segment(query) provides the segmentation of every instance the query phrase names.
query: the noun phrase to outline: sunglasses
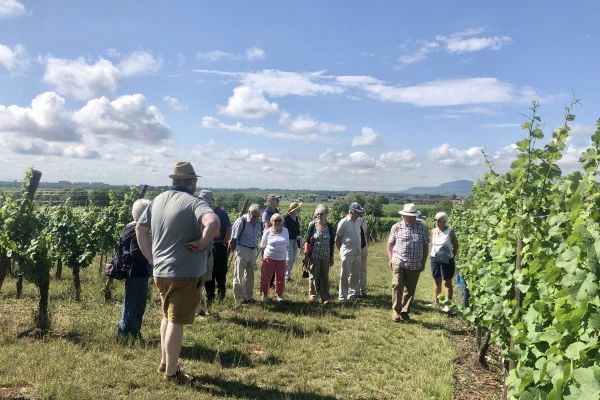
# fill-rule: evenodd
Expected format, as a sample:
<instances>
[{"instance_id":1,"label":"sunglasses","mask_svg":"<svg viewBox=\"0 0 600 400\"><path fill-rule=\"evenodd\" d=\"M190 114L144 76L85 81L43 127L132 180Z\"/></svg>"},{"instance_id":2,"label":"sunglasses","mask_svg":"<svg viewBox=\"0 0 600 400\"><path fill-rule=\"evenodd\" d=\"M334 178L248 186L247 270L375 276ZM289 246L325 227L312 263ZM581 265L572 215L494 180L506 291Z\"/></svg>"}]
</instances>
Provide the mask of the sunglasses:
<instances>
[{"instance_id":1,"label":"sunglasses","mask_svg":"<svg viewBox=\"0 0 600 400\"><path fill-rule=\"evenodd\" d=\"M284 221L281 219L276 219L272 221L278 223L280 223Z\"/></svg>"}]
</instances>

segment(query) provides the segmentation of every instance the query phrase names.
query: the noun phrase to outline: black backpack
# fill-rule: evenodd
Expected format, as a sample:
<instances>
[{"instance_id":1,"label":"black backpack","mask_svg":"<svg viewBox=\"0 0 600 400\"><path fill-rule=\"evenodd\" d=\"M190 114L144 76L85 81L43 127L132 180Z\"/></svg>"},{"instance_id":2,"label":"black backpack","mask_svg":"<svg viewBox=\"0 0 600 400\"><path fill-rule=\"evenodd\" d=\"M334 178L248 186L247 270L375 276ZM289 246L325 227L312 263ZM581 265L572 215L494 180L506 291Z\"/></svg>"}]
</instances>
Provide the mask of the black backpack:
<instances>
[{"instance_id":1,"label":"black backpack","mask_svg":"<svg viewBox=\"0 0 600 400\"><path fill-rule=\"evenodd\" d=\"M124 252L124 242L120 237L119 244L116 249L115 253L105 266L105 275L108 277L119 280L122 280L129 277L131 273L132 265L131 258L128 251L126 255ZM125 243L131 243L127 239Z\"/></svg>"}]
</instances>

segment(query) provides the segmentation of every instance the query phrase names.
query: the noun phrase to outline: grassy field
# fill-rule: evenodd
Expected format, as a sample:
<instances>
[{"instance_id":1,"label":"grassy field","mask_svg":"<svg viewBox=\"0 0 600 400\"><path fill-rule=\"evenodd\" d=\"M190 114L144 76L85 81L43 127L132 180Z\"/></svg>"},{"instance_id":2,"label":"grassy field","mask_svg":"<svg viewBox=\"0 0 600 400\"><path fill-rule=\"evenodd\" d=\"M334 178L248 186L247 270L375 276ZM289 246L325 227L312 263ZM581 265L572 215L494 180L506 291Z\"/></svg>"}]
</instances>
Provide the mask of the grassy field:
<instances>
[{"instance_id":1,"label":"grassy field","mask_svg":"<svg viewBox=\"0 0 600 400\"><path fill-rule=\"evenodd\" d=\"M105 305L102 292L103 279L95 264L82 274L82 302L71 301L70 275L67 269L60 281L52 280L50 297L53 328L51 335L45 339L16 338L17 334L30 326L33 312L37 305L37 292L31 284L24 284L24 298L15 300L15 279L7 279L0 297L0 397L63 399L174 399L183 398L206 399L295 399L318 400L343 399L452 399L454 350L444 326L446 316L424 306L431 301L432 281L427 271L421 275L412 323L392 323L391 317L390 277L384 243L376 243L370 247L368 299L341 304L336 301L330 306L307 303L308 282L302 279L298 261L294 271L294 281L286 285L286 302L243 307L233 302L230 289L224 302L215 304L205 319L197 319L193 325L186 327L181 362L184 369L196 377L192 387L179 387L163 381L155 369L160 359L160 301L156 290L152 288L144 322L142 343L120 344L115 339L122 306L123 283L115 284L113 302ZM330 273L331 293L336 293L339 280L339 257Z\"/></svg>"}]
</instances>

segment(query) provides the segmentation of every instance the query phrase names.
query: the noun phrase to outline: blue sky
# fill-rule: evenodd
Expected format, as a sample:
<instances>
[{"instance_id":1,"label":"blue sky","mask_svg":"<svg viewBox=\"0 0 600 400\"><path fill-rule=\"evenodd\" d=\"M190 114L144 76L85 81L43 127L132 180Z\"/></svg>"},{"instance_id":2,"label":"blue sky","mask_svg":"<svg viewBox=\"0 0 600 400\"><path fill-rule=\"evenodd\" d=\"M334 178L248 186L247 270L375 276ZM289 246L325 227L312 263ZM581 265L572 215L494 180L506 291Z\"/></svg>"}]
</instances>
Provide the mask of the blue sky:
<instances>
[{"instance_id":1,"label":"blue sky","mask_svg":"<svg viewBox=\"0 0 600 400\"><path fill-rule=\"evenodd\" d=\"M576 168L579 155L588 145L600 112L600 36L597 26L600 4L594 1L559 2L525 1L482 2L320 1L289 2L273 1L66 1L0 0L0 180L21 179L29 165L43 171L43 180L165 185L175 162L189 159L202 176L200 187L363 190L397 191L412 186L435 186L451 180L478 178L486 170L480 148L484 148L499 171L515 157L512 145L526 134L520 128L532 100L538 100L546 138L563 122L564 108L575 94L582 104L573 110L577 117L561 167L566 171Z\"/></svg>"}]
</instances>

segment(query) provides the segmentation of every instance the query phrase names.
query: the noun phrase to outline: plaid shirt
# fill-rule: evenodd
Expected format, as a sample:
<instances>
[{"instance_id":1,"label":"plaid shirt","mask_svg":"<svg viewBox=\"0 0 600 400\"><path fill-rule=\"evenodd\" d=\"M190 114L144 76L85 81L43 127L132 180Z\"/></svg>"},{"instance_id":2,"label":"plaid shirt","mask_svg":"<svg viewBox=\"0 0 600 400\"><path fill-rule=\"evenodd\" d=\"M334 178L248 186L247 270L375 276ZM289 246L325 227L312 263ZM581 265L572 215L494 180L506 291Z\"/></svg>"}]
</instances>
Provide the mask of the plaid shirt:
<instances>
[{"instance_id":1,"label":"plaid shirt","mask_svg":"<svg viewBox=\"0 0 600 400\"><path fill-rule=\"evenodd\" d=\"M424 246L428 246L430 239L428 229L418 220L410 227L406 226L404 221L397 223L392 227L389 238L389 243L394 244L392 258L392 263L411 270L416 270L421 269L423 262L423 252Z\"/></svg>"}]
</instances>

